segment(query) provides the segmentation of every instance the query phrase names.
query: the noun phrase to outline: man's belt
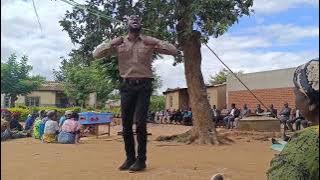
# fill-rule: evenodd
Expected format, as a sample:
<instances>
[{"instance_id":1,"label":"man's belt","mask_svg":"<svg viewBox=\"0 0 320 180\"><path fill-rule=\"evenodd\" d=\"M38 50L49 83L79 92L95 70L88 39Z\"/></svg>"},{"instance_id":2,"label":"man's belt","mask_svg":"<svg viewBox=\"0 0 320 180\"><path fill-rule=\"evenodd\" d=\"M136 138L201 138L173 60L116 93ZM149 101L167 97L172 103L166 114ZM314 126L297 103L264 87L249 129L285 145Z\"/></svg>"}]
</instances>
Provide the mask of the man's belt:
<instances>
[{"instance_id":1,"label":"man's belt","mask_svg":"<svg viewBox=\"0 0 320 180\"><path fill-rule=\"evenodd\" d=\"M122 82L132 84L138 84L146 82L150 82L154 79L152 78L122 78Z\"/></svg>"}]
</instances>

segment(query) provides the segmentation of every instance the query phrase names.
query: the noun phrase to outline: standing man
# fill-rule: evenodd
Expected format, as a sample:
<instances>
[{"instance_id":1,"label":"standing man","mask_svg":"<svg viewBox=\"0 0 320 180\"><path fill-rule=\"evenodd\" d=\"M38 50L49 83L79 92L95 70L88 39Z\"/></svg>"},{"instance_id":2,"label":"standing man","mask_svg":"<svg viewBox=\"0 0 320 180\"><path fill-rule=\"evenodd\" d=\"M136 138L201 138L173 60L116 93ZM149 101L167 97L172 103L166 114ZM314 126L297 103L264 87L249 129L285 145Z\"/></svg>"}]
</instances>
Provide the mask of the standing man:
<instances>
[{"instance_id":1,"label":"standing man","mask_svg":"<svg viewBox=\"0 0 320 180\"><path fill-rule=\"evenodd\" d=\"M290 120L291 108L289 108L289 104L286 102L285 101L284 106L280 113L279 114L280 123L284 124L284 128L287 128L287 121L289 121Z\"/></svg>"},{"instance_id":2,"label":"standing man","mask_svg":"<svg viewBox=\"0 0 320 180\"><path fill-rule=\"evenodd\" d=\"M216 105L213 105L212 111L213 113L213 120L215 123L217 125L219 121L220 117L220 110L216 108Z\"/></svg>"},{"instance_id":3,"label":"standing man","mask_svg":"<svg viewBox=\"0 0 320 180\"><path fill-rule=\"evenodd\" d=\"M146 122L152 87L153 76L152 71L152 54L157 53L171 55L175 56L179 54L177 49L173 45L155 38L143 35L140 33L142 28L140 17L133 15L129 17L128 24L128 28L129 32L127 36L115 38L109 42L104 42L95 49L93 53L93 58L102 58L113 54L118 56L118 61L120 74L122 81L120 89L121 97L121 107L123 131L123 136L125 144L126 158L125 162L119 167L119 170L123 170L140 171L146 169L146 147L147 139ZM135 150L135 145L132 127L133 123L133 118L135 116L138 147L137 156Z\"/></svg>"}]
</instances>

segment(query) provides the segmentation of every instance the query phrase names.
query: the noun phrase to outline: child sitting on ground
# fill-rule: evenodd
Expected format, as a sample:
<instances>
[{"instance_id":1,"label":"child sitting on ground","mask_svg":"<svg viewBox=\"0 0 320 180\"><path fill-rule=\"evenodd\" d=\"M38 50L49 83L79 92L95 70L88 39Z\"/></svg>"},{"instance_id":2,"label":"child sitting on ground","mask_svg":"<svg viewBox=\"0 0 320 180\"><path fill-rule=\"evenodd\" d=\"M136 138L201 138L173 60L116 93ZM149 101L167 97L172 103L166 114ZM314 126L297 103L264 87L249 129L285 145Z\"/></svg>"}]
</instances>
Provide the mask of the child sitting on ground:
<instances>
[{"instance_id":1,"label":"child sitting on ground","mask_svg":"<svg viewBox=\"0 0 320 180\"><path fill-rule=\"evenodd\" d=\"M59 132L59 128L57 120L57 113L54 111L49 111L47 114L48 119L45 124L43 138L42 136L42 141L48 143L52 143L56 142L56 137Z\"/></svg>"}]
</instances>

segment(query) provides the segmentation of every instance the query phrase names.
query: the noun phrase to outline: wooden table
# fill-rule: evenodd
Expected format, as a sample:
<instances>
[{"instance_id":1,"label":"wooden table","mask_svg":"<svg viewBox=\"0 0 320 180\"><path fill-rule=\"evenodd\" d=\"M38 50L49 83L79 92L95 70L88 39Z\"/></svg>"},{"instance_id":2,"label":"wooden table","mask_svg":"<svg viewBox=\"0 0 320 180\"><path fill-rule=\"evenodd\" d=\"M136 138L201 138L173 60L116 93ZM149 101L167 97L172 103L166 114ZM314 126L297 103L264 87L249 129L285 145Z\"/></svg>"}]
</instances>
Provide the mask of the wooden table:
<instances>
[{"instance_id":1,"label":"wooden table","mask_svg":"<svg viewBox=\"0 0 320 180\"><path fill-rule=\"evenodd\" d=\"M108 134L109 137L111 134L111 127L110 129L111 125L109 124L111 124L109 121L108 123L94 124L93 124L89 126L94 126L95 128L95 134L97 139L99 136L99 135L103 135ZM99 134L99 125L108 125L108 132L106 133Z\"/></svg>"}]
</instances>

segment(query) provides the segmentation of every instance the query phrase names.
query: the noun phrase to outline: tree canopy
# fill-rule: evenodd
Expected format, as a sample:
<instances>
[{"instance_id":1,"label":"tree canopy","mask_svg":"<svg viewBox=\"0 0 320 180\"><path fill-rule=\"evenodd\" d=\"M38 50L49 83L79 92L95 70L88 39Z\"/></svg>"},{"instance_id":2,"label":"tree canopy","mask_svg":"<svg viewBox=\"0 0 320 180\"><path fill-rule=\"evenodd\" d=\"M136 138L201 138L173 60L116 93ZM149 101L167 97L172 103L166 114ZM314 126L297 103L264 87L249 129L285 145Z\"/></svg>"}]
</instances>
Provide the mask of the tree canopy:
<instances>
[{"instance_id":1,"label":"tree canopy","mask_svg":"<svg viewBox=\"0 0 320 180\"><path fill-rule=\"evenodd\" d=\"M35 76L30 75L31 69L32 71L32 66L27 64L28 60L28 56L22 56L19 62L17 59L17 57L15 54L11 54L11 55L6 62L2 63L1 64L1 93L2 93L10 97L11 97L11 106L14 106L14 103L19 95L26 95L33 91L37 89L45 79L39 75Z\"/></svg>"},{"instance_id":2,"label":"tree canopy","mask_svg":"<svg viewBox=\"0 0 320 180\"><path fill-rule=\"evenodd\" d=\"M228 69L223 68L223 69L219 71L219 72L214 75L211 75L209 79L210 84L212 85L221 84L227 81L227 77L228 78L231 76L233 76L230 71L226 70ZM240 72L235 72L236 75L240 75L243 74L243 71L238 71Z\"/></svg>"}]
</instances>

